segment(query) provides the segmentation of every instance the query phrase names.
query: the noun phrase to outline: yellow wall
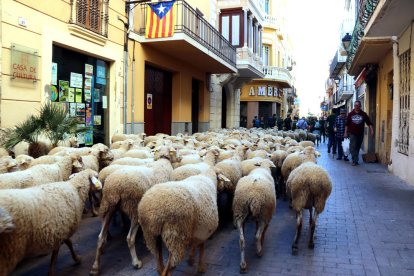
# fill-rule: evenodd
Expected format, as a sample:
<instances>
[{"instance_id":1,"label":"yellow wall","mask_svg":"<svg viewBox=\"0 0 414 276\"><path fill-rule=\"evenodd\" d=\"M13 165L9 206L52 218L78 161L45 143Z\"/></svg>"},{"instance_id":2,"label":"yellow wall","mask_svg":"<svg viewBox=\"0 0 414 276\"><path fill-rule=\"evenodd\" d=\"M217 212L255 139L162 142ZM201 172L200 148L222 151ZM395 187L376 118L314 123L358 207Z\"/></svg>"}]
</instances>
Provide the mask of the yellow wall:
<instances>
[{"instance_id":1,"label":"yellow wall","mask_svg":"<svg viewBox=\"0 0 414 276\"><path fill-rule=\"evenodd\" d=\"M108 132L111 134L122 131L121 115L123 72L123 23L116 19L118 15L124 18L124 1L110 1L109 12L108 38L102 43L93 38L87 39L75 33L70 33L69 27L70 13L70 1L48 1L26 0L22 1L2 0L2 50L1 113L1 127L11 127L22 121L28 116L34 113L47 98L48 92L48 86L51 82L52 46L55 44L72 50L103 59L110 63L109 73L110 77L108 91L110 91L108 105L111 123ZM10 80L10 48L12 43L36 49L39 56L37 82ZM19 17L26 19L27 23L26 27L17 25Z\"/></svg>"},{"instance_id":2,"label":"yellow wall","mask_svg":"<svg viewBox=\"0 0 414 276\"><path fill-rule=\"evenodd\" d=\"M388 86L392 81L393 63L392 50L383 58L379 64L378 84L377 101L377 116L375 124L376 150L381 163L386 163L389 161L391 146L392 117L392 101L390 97ZM382 135L383 137L383 142L382 139Z\"/></svg>"}]
</instances>

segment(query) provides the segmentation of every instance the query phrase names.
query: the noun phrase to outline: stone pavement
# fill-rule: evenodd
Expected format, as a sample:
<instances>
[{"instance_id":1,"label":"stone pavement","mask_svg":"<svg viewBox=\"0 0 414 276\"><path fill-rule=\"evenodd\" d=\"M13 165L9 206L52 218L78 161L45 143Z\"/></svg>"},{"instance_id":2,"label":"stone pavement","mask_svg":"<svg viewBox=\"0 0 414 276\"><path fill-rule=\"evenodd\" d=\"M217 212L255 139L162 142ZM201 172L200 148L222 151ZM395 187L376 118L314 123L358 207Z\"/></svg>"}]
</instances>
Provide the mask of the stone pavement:
<instances>
[{"instance_id":1,"label":"stone pavement","mask_svg":"<svg viewBox=\"0 0 414 276\"><path fill-rule=\"evenodd\" d=\"M254 233L255 223L250 220L246 225L246 259L250 275L414 275L414 187L410 186L398 178L388 173L384 165L376 164L366 164L361 161L359 166L353 167L350 162L334 160L336 156L327 154L326 144L322 144L318 148L322 154L317 163L328 170L333 182L333 190L324 211L319 218L315 234L315 250L307 249L308 232L308 212L304 211L304 227L300 243L298 256L291 256L291 245L295 232L295 214L282 199L277 202L277 209L266 236L263 256L260 258L255 255ZM130 263L129 251L125 240L127 231L113 225L110 230L114 238L108 242L101 260L102 275L157 275L155 268L155 260L145 247L140 231L137 237L137 252L144 265L140 270L133 269ZM231 222L222 220L219 229L207 243L206 250L207 275L238 275L240 256L239 252L238 233L233 227ZM62 246L57 263L57 275L87 275L93 262L100 225L99 219L87 217L83 221L80 229L73 237L75 248L83 257L83 264L75 266L66 247ZM20 264L14 275L47 275L50 256L28 259ZM196 275L196 267L190 267L183 261L174 271L172 275Z\"/></svg>"}]
</instances>

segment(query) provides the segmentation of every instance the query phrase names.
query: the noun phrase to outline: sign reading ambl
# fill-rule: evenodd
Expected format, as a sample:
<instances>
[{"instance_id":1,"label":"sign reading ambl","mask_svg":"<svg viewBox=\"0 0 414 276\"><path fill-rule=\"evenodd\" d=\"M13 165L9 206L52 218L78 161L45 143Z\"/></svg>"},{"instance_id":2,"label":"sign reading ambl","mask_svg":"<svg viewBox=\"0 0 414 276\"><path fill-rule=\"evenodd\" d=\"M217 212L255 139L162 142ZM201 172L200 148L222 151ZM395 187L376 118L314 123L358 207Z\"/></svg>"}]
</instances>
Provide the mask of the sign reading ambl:
<instances>
[{"instance_id":1,"label":"sign reading ambl","mask_svg":"<svg viewBox=\"0 0 414 276\"><path fill-rule=\"evenodd\" d=\"M37 50L15 44L12 44L11 47L11 71L10 69L12 79L21 79L35 81L37 80L38 66L38 59Z\"/></svg>"}]
</instances>

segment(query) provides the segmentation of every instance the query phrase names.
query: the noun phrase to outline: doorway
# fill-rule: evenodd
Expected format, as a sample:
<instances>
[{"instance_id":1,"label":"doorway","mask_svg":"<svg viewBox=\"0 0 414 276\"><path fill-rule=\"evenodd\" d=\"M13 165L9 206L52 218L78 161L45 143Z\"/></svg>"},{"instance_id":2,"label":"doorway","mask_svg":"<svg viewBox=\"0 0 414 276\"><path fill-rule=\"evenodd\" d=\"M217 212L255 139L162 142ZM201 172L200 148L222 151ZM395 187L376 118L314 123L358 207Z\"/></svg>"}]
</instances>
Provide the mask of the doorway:
<instances>
[{"instance_id":1,"label":"doorway","mask_svg":"<svg viewBox=\"0 0 414 276\"><path fill-rule=\"evenodd\" d=\"M169 72L161 70L152 66L146 65L145 68L145 82L144 89L145 93L144 97L145 101L144 114L145 125L144 130L147 135L153 135L160 133L171 135L172 105L172 74Z\"/></svg>"},{"instance_id":2,"label":"doorway","mask_svg":"<svg viewBox=\"0 0 414 276\"><path fill-rule=\"evenodd\" d=\"M199 83L197 80L193 79L192 82L192 116L192 133L194 133L198 132L199 111Z\"/></svg>"}]
</instances>

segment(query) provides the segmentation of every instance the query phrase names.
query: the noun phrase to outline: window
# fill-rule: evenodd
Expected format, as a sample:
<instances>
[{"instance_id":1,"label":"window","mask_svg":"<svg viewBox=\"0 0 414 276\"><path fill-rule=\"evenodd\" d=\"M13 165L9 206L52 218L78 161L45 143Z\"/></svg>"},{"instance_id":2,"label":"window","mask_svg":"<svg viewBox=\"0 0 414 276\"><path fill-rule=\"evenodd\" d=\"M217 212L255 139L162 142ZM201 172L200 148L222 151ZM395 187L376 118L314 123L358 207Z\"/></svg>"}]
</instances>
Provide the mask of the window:
<instances>
[{"instance_id":1,"label":"window","mask_svg":"<svg viewBox=\"0 0 414 276\"><path fill-rule=\"evenodd\" d=\"M262 61L263 59L263 64L264 66L268 66L269 65L270 57L270 47L267 45L263 45L262 48L263 54Z\"/></svg>"},{"instance_id":2,"label":"window","mask_svg":"<svg viewBox=\"0 0 414 276\"><path fill-rule=\"evenodd\" d=\"M76 6L72 8L71 22L89 30L102 35L107 36L108 20L108 0L77 0L72 2L72 6L74 2ZM74 20L73 15L76 15Z\"/></svg>"},{"instance_id":3,"label":"window","mask_svg":"<svg viewBox=\"0 0 414 276\"><path fill-rule=\"evenodd\" d=\"M399 105L400 109L399 120L399 129L398 148L398 152L408 156L409 150L409 137L410 103L410 80L411 72L410 67L411 61L411 57L410 53L411 49L410 49L400 55L400 90Z\"/></svg>"},{"instance_id":4,"label":"window","mask_svg":"<svg viewBox=\"0 0 414 276\"><path fill-rule=\"evenodd\" d=\"M270 14L270 0L265 0L265 12L266 14Z\"/></svg>"},{"instance_id":5,"label":"window","mask_svg":"<svg viewBox=\"0 0 414 276\"><path fill-rule=\"evenodd\" d=\"M229 40L232 45L236 47L240 47L243 43L243 11L238 10L236 11L229 11L223 10L220 16L220 26L221 34L228 40Z\"/></svg>"}]
</instances>

